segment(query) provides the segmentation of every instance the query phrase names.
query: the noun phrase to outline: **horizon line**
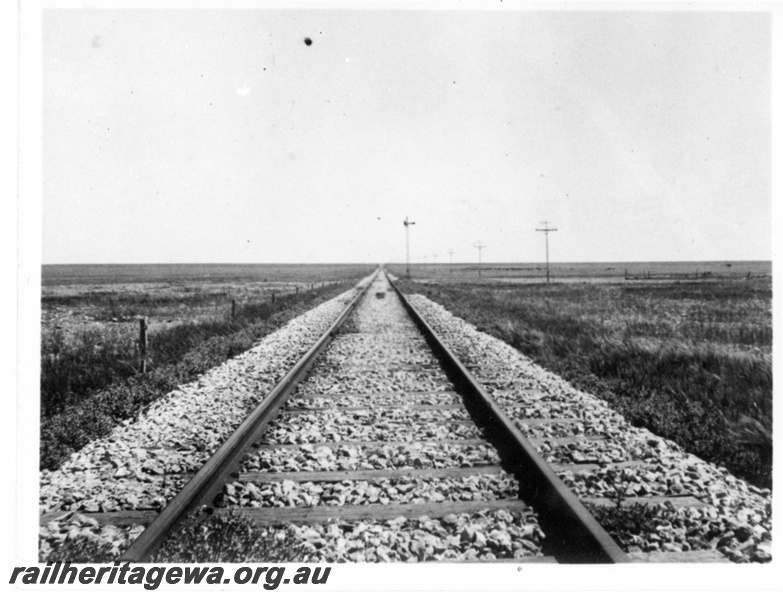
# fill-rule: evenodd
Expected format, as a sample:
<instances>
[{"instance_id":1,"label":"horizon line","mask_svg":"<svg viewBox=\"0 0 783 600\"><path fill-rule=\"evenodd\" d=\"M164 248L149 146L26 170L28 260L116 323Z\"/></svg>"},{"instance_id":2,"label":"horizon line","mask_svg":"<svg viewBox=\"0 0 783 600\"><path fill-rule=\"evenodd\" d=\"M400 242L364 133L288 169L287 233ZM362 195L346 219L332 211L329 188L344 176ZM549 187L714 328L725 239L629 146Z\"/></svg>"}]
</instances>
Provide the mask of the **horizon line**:
<instances>
[{"instance_id":1,"label":"horizon line","mask_svg":"<svg viewBox=\"0 0 783 600\"><path fill-rule=\"evenodd\" d=\"M192 265L344 265L405 265L406 261L368 261L362 262L340 261L332 262L69 262L61 262L41 263L41 267L48 266L119 266L142 265L156 266L165 265L171 266ZM604 264L673 263L727 263L772 262L772 259L694 259L690 260L635 260L631 261L613 260L579 261L580 260L549 261L549 265L564 264ZM482 265L509 264L545 264L547 261L482 261ZM412 261L411 264L422 265L432 264L443 265L451 264L448 261ZM478 264L478 261L452 262L455 265L464 264L469 265Z\"/></svg>"}]
</instances>

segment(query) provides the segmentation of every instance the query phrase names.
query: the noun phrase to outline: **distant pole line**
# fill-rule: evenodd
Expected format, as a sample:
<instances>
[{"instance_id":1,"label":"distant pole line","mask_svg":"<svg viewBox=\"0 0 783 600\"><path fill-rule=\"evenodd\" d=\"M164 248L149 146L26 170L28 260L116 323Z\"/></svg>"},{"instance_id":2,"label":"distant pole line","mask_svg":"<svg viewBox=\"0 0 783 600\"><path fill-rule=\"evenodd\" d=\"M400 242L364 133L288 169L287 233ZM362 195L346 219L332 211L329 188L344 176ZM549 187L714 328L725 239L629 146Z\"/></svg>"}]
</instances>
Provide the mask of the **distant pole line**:
<instances>
[{"instance_id":1,"label":"distant pole line","mask_svg":"<svg viewBox=\"0 0 783 600\"><path fill-rule=\"evenodd\" d=\"M449 273L451 274L453 271L453 255L456 253L452 250L449 250L448 253L450 257L450 268Z\"/></svg>"},{"instance_id":2,"label":"distant pole line","mask_svg":"<svg viewBox=\"0 0 783 600\"><path fill-rule=\"evenodd\" d=\"M474 245L478 250L479 254L478 271L478 277L481 278L481 250L487 246L480 241L474 244Z\"/></svg>"},{"instance_id":3,"label":"distant pole line","mask_svg":"<svg viewBox=\"0 0 783 600\"><path fill-rule=\"evenodd\" d=\"M549 259L548 244L548 233L558 231L557 229L553 228L549 228L549 224L548 221L543 221L541 222L544 226L544 228L536 229L536 231L543 232L545 233L546 259L546 279L548 285L550 281Z\"/></svg>"},{"instance_id":4,"label":"distant pole line","mask_svg":"<svg viewBox=\"0 0 783 600\"><path fill-rule=\"evenodd\" d=\"M416 224L413 222L409 221L407 215L404 222L406 233L406 278L410 280L410 262L409 239L409 227Z\"/></svg>"}]
</instances>

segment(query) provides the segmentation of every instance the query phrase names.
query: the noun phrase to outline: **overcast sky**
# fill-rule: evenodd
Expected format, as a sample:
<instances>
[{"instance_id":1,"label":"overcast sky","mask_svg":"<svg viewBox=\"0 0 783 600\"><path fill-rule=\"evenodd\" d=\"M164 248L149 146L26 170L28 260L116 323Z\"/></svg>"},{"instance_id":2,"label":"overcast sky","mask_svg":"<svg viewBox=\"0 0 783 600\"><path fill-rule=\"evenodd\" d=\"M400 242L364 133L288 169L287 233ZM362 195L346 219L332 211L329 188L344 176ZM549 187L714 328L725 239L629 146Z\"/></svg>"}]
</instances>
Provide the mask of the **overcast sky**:
<instances>
[{"instance_id":1,"label":"overcast sky","mask_svg":"<svg viewBox=\"0 0 783 600\"><path fill-rule=\"evenodd\" d=\"M542 261L545 241L535 230L545 218L559 230L550 237L553 261L752 260L771 259L770 20L764 13L455 11L302 10L54 10L44 12L43 262L389 262L405 260L405 216L416 222L411 231L411 256L446 261L452 249L455 262L476 261L475 241L484 241L483 261Z\"/></svg>"}]
</instances>

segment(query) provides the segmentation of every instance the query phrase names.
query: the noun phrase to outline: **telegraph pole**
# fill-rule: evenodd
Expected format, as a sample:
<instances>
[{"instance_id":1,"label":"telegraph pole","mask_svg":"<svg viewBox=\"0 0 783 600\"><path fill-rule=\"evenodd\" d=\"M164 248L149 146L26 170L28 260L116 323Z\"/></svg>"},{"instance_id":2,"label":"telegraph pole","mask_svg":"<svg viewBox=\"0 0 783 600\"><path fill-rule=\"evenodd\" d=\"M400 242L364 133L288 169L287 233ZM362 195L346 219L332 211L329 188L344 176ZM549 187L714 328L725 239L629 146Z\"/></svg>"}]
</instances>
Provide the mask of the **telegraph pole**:
<instances>
[{"instance_id":1,"label":"telegraph pole","mask_svg":"<svg viewBox=\"0 0 783 600\"><path fill-rule=\"evenodd\" d=\"M480 241L476 243L475 242L474 247L478 248L479 253L478 274L479 278L481 278L481 249L487 246Z\"/></svg>"},{"instance_id":2,"label":"telegraph pole","mask_svg":"<svg viewBox=\"0 0 783 600\"><path fill-rule=\"evenodd\" d=\"M451 250L449 250L448 253L450 257L450 268L449 273L451 274L453 271L453 254L455 254L455 252Z\"/></svg>"},{"instance_id":3,"label":"telegraph pole","mask_svg":"<svg viewBox=\"0 0 783 600\"><path fill-rule=\"evenodd\" d=\"M415 225L415 222L410 222L406 216L404 223L406 230L406 278L410 280L410 264L409 241L409 226Z\"/></svg>"},{"instance_id":4,"label":"telegraph pole","mask_svg":"<svg viewBox=\"0 0 783 600\"><path fill-rule=\"evenodd\" d=\"M557 229L549 228L549 224L548 221L543 221L544 228L540 229L536 229L536 231L543 232L545 233L546 257L546 275L547 285L550 281L549 263L548 242L548 233L551 232L557 231Z\"/></svg>"}]
</instances>

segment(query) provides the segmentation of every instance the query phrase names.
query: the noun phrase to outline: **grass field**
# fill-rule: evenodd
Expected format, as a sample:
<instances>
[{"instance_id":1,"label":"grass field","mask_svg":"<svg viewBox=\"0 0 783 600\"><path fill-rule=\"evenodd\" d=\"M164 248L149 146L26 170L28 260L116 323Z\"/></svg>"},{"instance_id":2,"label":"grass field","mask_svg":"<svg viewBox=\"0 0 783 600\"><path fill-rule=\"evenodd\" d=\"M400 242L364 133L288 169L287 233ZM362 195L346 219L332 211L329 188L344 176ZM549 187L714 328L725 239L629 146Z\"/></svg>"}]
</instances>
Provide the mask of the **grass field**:
<instances>
[{"instance_id":1,"label":"grass field","mask_svg":"<svg viewBox=\"0 0 783 600\"><path fill-rule=\"evenodd\" d=\"M123 420L134 416L148 403L208 369L251 347L255 342L295 316L340 293L371 272L371 265L99 265L43 266L41 336L41 465L53 469L69 454ZM147 373L140 373L139 319L143 317L148 321ZM232 300L237 304L232 319Z\"/></svg>"},{"instance_id":2,"label":"grass field","mask_svg":"<svg viewBox=\"0 0 783 600\"><path fill-rule=\"evenodd\" d=\"M772 266L770 261L707 261L707 262L557 263L550 263L550 281L560 281L594 283L615 282L627 279L631 281L691 281L722 279L754 279L771 277ZM437 263L412 261L410 267L412 278L421 281L462 281L474 284L509 283L539 283L546 280L546 263L482 263L480 280L478 262ZM388 264L394 273L403 274L407 266L400 264Z\"/></svg>"},{"instance_id":3,"label":"grass field","mask_svg":"<svg viewBox=\"0 0 783 600\"><path fill-rule=\"evenodd\" d=\"M408 291L421 292L477 326L507 342L581 388L603 397L634 423L679 442L685 449L724 466L755 484L771 486L772 425L771 318L770 263L706 263L652 264L640 265L553 265L553 284L543 285L543 265L486 265L479 280L475 266L413 265L414 281L406 284ZM354 283L373 269L371 265L53 265L42 268L41 465L53 469L63 458L175 387L244 350L287 320L346 288L339 281ZM139 316L149 319L149 372L141 375L137 340ZM231 300L237 301L236 319L230 319ZM395 265L390 270L403 275L405 266Z\"/></svg>"},{"instance_id":4,"label":"grass field","mask_svg":"<svg viewBox=\"0 0 783 600\"><path fill-rule=\"evenodd\" d=\"M604 398L634 423L677 442L687 450L723 466L754 484L771 488L772 432L772 348L771 281L762 268L748 275L719 273L694 277L684 270L678 278L662 269L651 269L650 279L590 278L588 273L547 285L540 281L512 282L492 278L438 277L422 272L423 279L404 283L406 291L422 293L481 329L505 341L580 388ZM398 266L392 271L401 276L405 269Z\"/></svg>"}]
</instances>

